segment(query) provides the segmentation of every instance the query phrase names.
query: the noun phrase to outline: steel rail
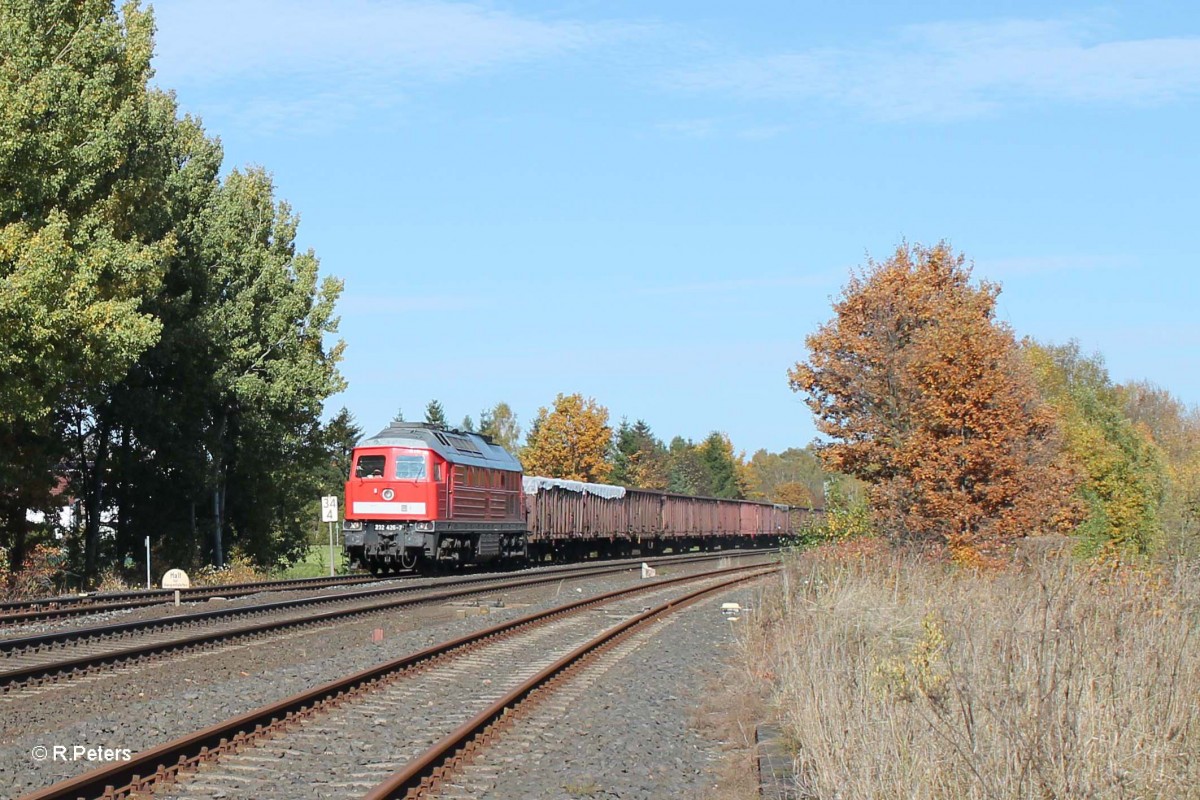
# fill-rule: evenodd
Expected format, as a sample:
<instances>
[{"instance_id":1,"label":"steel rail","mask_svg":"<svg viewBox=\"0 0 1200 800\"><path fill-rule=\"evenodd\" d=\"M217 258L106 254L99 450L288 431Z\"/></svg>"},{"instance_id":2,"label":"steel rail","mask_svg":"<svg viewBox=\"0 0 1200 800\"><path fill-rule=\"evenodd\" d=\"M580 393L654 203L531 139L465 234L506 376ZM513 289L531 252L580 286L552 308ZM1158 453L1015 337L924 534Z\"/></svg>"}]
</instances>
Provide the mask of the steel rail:
<instances>
[{"instance_id":1,"label":"steel rail","mask_svg":"<svg viewBox=\"0 0 1200 800\"><path fill-rule=\"evenodd\" d=\"M296 607L311 606L425 590L430 586L413 586L404 582L383 588L351 591L183 614L174 614L152 619L92 626L20 636L0 637L0 653L44 648L59 643L115 636L163 627L179 627L222 618L271 613ZM550 568L541 574L572 574L581 569L606 569L610 571L623 571L642 561L653 564L675 564L741 555L777 552L777 549L765 548L761 550L720 551L700 554L686 554L591 565L575 565ZM457 578L442 582L443 587L499 581L511 573L487 573Z\"/></svg>"},{"instance_id":2,"label":"steel rail","mask_svg":"<svg viewBox=\"0 0 1200 800\"><path fill-rule=\"evenodd\" d=\"M227 630L199 633L184 637L25 666L0 672L0 693L9 692L27 685L80 676L101 669L241 639L266 635L293 628L308 627L400 608L457 599L479 593L530 587L567 579L589 578L634 569L631 565L581 567L517 579L499 581L483 579L465 580L452 585L465 585L461 588L444 590L411 587L403 591L413 595L349 608L337 609L304 617L262 622ZM693 563L725 557L712 555L704 558L691 557L674 563ZM655 563L663 564L669 557Z\"/></svg>"},{"instance_id":3,"label":"steel rail","mask_svg":"<svg viewBox=\"0 0 1200 800\"><path fill-rule=\"evenodd\" d=\"M264 737L271 737L308 717L401 678L418 668L432 663L457 651L518 632L522 629L617 599L686 582L756 570L752 577L770 574L779 568L759 565L745 565L673 578L616 590L517 618L441 643L327 683L136 754L128 762L115 762L26 795L19 800L69 800L99 798L110 800L149 791L157 784L173 782L179 774L231 752L238 752Z\"/></svg>"},{"instance_id":4,"label":"steel rail","mask_svg":"<svg viewBox=\"0 0 1200 800\"><path fill-rule=\"evenodd\" d=\"M137 607L173 600L174 589L150 589L135 591L71 595L0 602L0 625L12 620L35 619L34 615L98 613L99 608ZM387 579L363 574L343 575L345 576L287 579L193 587L179 590L182 599L206 598L212 596L242 596L264 591L279 591L312 588L322 588L332 585L366 583Z\"/></svg>"},{"instance_id":5,"label":"steel rail","mask_svg":"<svg viewBox=\"0 0 1200 800\"><path fill-rule=\"evenodd\" d=\"M550 688L555 680L568 676L568 671L581 666L620 641L648 621L678 610L706 595L776 572L778 568L773 567L696 590L638 614L607 630L563 656L514 688L411 761L402 769L370 791L362 800L392 800L403 797L419 797L429 790L434 789L455 769L513 721L511 713L527 702L536 691Z\"/></svg>"},{"instance_id":6,"label":"steel rail","mask_svg":"<svg viewBox=\"0 0 1200 800\"><path fill-rule=\"evenodd\" d=\"M74 595L1 602L0 607L0 629L32 623L59 620L74 617L162 605L174 598L174 589L151 589L138 591ZM327 588L331 586L368 584L392 580L409 580L426 576L413 573L391 576L376 576L361 574L343 576L277 580L195 587L179 590L181 601L203 600L215 597L234 598L265 592L286 591ZM722 552L745 552L743 549ZM480 571L480 575L496 573Z\"/></svg>"}]
</instances>

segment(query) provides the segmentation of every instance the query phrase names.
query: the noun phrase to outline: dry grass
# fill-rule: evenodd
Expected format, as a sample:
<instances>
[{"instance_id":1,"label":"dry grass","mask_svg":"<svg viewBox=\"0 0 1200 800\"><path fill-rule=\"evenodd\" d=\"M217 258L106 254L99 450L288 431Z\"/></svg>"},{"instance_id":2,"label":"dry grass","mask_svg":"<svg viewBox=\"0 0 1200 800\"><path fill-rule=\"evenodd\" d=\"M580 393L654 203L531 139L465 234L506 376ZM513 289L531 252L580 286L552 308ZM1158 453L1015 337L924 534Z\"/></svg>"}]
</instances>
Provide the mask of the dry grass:
<instances>
[{"instance_id":1,"label":"dry grass","mask_svg":"<svg viewBox=\"0 0 1200 800\"><path fill-rule=\"evenodd\" d=\"M256 566L242 555L234 554L223 568L218 569L210 565L204 566L197 570L191 577L192 584L198 586L213 586L231 584L258 582L270 579L270 575Z\"/></svg>"},{"instance_id":2,"label":"dry grass","mask_svg":"<svg viewBox=\"0 0 1200 800\"><path fill-rule=\"evenodd\" d=\"M1149 569L1113 562L1084 564L1073 560L1058 548L1026 556L1007 569L981 572L891 553L856 554L849 559L815 551L791 559L777 593L766 598L756 625L743 641L749 674L770 688L773 712L795 743L797 796L823 800L865 798L1200 798L1200 570L1194 562Z\"/></svg>"}]
</instances>

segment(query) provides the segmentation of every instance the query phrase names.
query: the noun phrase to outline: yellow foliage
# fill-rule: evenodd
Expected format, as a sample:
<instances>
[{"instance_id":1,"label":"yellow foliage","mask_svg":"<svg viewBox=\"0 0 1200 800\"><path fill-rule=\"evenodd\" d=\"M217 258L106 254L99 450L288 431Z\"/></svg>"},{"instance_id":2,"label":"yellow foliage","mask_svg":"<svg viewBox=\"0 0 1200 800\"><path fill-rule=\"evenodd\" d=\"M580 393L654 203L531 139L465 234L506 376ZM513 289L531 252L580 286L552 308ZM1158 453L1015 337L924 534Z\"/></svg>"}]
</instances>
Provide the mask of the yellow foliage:
<instances>
[{"instance_id":1,"label":"yellow foliage","mask_svg":"<svg viewBox=\"0 0 1200 800\"><path fill-rule=\"evenodd\" d=\"M814 499L811 492L805 484L795 481L779 484L775 489L771 498L772 502L801 507L809 507L814 505Z\"/></svg>"},{"instance_id":2,"label":"yellow foliage","mask_svg":"<svg viewBox=\"0 0 1200 800\"><path fill-rule=\"evenodd\" d=\"M608 426L608 411L592 398L584 399L581 394L564 395L560 393L556 398L553 411L541 407L530 430L526 446L520 456L525 471L530 474L588 482L603 482L612 471L612 465L607 458L613 430Z\"/></svg>"},{"instance_id":3,"label":"yellow foliage","mask_svg":"<svg viewBox=\"0 0 1200 800\"><path fill-rule=\"evenodd\" d=\"M942 624L935 614L929 613L922 620L922 636L913 645L905 657L888 657L877 661L874 672L877 692L909 703L921 695L936 703L942 700L948 679L944 659L946 640Z\"/></svg>"}]
</instances>

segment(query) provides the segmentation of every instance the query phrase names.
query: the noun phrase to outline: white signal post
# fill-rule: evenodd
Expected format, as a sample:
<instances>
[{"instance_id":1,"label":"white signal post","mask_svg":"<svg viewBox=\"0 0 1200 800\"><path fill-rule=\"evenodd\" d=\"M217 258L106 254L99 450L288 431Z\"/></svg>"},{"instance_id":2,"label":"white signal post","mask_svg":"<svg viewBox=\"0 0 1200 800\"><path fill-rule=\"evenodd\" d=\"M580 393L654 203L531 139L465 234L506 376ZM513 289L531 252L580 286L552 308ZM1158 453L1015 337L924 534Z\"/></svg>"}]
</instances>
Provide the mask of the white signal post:
<instances>
[{"instance_id":1,"label":"white signal post","mask_svg":"<svg viewBox=\"0 0 1200 800\"><path fill-rule=\"evenodd\" d=\"M338 520L338 501L336 496L325 496L321 498L321 518L322 522L329 523L329 552L330 576L333 577L335 573L335 558L334 554L335 540L335 526Z\"/></svg>"}]
</instances>

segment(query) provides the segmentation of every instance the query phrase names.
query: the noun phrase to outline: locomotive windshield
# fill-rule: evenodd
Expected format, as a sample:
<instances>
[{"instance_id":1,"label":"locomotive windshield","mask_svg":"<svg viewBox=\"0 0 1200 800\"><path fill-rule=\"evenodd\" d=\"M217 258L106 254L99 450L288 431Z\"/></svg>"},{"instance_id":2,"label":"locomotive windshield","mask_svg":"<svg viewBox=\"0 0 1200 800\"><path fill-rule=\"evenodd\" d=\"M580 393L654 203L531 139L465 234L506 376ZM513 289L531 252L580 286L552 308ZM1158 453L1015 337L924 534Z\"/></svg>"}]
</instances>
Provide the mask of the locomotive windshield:
<instances>
[{"instance_id":1,"label":"locomotive windshield","mask_svg":"<svg viewBox=\"0 0 1200 800\"><path fill-rule=\"evenodd\" d=\"M414 455L397 455L395 459L395 479L422 481L426 480L426 462L424 456Z\"/></svg>"},{"instance_id":2,"label":"locomotive windshield","mask_svg":"<svg viewBox=\"0 0 1200 800\"><path fill-rule=\"evenodd\" d=\"M382 477L385 464L385 456L379 455L361 455L356 462L355 477L359 478Z\"/></svg>"}]
</instances>

